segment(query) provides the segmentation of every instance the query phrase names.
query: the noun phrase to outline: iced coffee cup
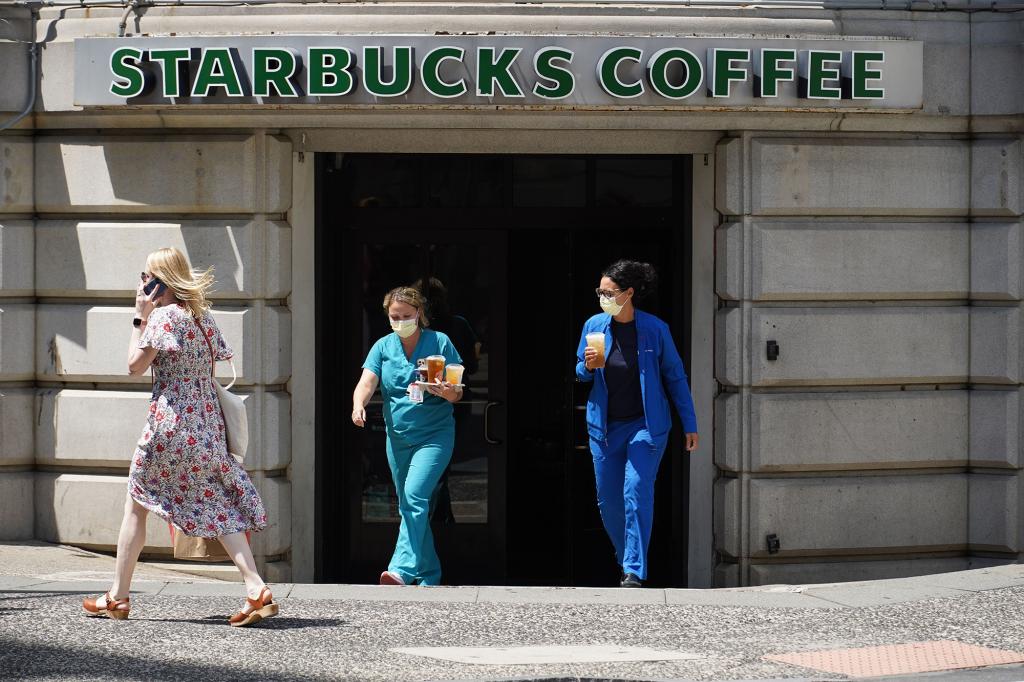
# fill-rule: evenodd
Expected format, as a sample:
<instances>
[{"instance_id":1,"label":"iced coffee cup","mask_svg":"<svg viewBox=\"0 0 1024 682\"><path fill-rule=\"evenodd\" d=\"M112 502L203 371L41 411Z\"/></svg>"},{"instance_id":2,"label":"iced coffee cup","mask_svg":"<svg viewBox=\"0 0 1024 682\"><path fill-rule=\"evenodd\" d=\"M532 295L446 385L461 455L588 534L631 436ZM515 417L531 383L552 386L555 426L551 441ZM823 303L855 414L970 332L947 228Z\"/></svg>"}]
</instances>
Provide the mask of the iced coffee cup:
<instances>
[{"instance_id":1,"label":"iced coffee cup","mask_svg":"<svg viewBox=\"0 0 1024 682\"><path fill-rule=\"evenodd\" d=\"M446 366L446 382L455 385L461 385L463 381L464 366L457 364L452 364Z\"/></svg>"},{"instance_id":2,"label":"iced coffee cup","mask_svg":"<svg viewBox=\"0 0 1024 682\"><path fill-rule=\"evenodd\" d=\"M426 358L427 370L427 381L431 383L439 383L443 377L445 362L445 357L441 355L431 355Z\"/></svg>"},{"instance_id":3,"label":"iced coffee cup","mask_svg":"<svg viewBox=\"0 0 1024 682\"><path fill-rule=\"evenodd\" d=\"M605 366L605 334L602 332L591 332L586 335L587 347L594 348L597 352L597 356L592 363L591 369L602 368Z\"/></svg>"}]
</instances>

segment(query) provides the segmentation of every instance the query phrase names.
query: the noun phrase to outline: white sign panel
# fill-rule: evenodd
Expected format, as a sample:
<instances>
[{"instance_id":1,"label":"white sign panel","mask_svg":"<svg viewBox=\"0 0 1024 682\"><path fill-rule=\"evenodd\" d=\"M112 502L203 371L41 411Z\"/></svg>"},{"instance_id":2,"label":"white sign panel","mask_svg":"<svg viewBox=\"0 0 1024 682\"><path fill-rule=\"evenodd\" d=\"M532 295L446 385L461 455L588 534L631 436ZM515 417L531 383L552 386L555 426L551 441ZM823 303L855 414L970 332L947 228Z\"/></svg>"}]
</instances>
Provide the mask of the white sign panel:
<instances>
[{"instance_id":1,"label":"white sign panel","mask_svg":"<svg viewBox=\"0 0 1024 682\"><path fill-rule=\"evenodd\" d=\"M282 105L544 106L558 108L600 108L913 109L922 107L922 43L915 41L874 39L797 39L549 36L464 36L278 35L270 36L91 38L75 39L75 103L81 106L235 104Z\"/></svg>"}]
</instances>

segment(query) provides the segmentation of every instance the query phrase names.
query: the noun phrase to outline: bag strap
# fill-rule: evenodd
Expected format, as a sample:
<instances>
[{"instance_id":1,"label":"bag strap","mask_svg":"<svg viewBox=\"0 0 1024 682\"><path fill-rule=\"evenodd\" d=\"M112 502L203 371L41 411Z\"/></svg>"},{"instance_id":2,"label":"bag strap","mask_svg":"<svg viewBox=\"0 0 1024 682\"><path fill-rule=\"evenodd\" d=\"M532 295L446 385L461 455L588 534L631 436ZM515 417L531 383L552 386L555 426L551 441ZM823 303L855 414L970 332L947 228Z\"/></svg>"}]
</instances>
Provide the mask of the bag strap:
<instances>
[{"instance_id":1,"label":"bag strap","mask_svg":"<svg viewBox=\"0 0 1024 682\"><path fill-rule=\"evenodd\" d=\"M214 379L216 358L210 340L198 319L193 318L200 330L200 332L207 344L211 357L211 378L216 381L215 377ZM237 372L235 367L233 361L229 359L229 363L232 369L233 377L228 386L224 387L227 391L237 382Z\"/></svg>"},{"instance_id":2,"label":"bag strap","mask_svg":"<svg viewBox=\"0 0 1024 682\"><path fill-rule=\"evenodd\" d=\"M215 367L216 359L212 348L212 344L209 339L202 325L198 319L193 317L193 319L199 329L202 336L206 342L210 353L211 361L211 377L213 377L215 373Z\"/></svg>"}]
</instances>

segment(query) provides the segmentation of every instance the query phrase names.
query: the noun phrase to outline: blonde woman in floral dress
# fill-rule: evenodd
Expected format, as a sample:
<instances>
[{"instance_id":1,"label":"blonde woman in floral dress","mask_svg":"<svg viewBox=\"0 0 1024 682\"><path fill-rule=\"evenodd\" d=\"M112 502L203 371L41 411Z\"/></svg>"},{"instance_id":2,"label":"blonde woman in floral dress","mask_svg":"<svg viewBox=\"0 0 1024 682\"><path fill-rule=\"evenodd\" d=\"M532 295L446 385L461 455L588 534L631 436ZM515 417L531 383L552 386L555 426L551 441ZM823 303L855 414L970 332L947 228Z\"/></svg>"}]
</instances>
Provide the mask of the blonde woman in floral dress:
<instances>
[{"instance_id":1,"label":"blonde woman in floral dress","mask_svg":"<svg viewBox=\"0 0 1024 682\"><path fill-rule=\"evenodd\" d=\"M129 591L132 575L145 540L148 511L173 524L185 535L219 539L244 578L248 598L242 609L228 620L232 626L247 626L278 612L278 606L258 573L245 532L263 530L268 519L259 495L246 471L227 451L223 416L211 374L214 361L233 357L211 315L206 295L213 283L212 271L194 273L181 251L166 247L150 254L136 294L136 317L129 350L129 374L140 376L153 366L154 378L148 417L130 467L125 511L118 539L115 573L111 590L101 597L85 599L83 605L88 615L127 619L130 610ZM160 280L148 295L144 289L153 278Z\"/></svg>"}]
</instances>

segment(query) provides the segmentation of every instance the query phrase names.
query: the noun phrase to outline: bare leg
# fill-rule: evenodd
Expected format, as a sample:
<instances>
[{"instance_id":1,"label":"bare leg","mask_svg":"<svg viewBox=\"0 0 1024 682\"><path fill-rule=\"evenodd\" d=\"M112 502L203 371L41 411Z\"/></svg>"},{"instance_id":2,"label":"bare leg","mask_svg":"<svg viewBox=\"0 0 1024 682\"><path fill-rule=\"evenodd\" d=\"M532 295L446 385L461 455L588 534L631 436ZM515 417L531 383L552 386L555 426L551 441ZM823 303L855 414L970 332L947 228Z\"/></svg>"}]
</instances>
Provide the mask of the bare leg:
<instances>
[{"instance_id":1,"label":"bare leg","mask_svg":"<svg viewBox=\"0 0 1024 682\"><path fill-rule=\"evenodd\" d=\"M253 599L257 599L265 585L257 570L251 548L243 531L218 537L220 541L235 565L241 573L246 586L247 595Z\"/></svg>"},{"instance_id":2,"label":"bare leg","mask_svg":"<svg viewBox=\"0 0 1024 682\"><path fill-rule=\"evenodd\" d=\"M131 580L140 554L145 542L148 511L127 494L124 515L119 533L114 578L110 594L115 599L123 599L129 596Z\"/></svg>"}]
</instances>

